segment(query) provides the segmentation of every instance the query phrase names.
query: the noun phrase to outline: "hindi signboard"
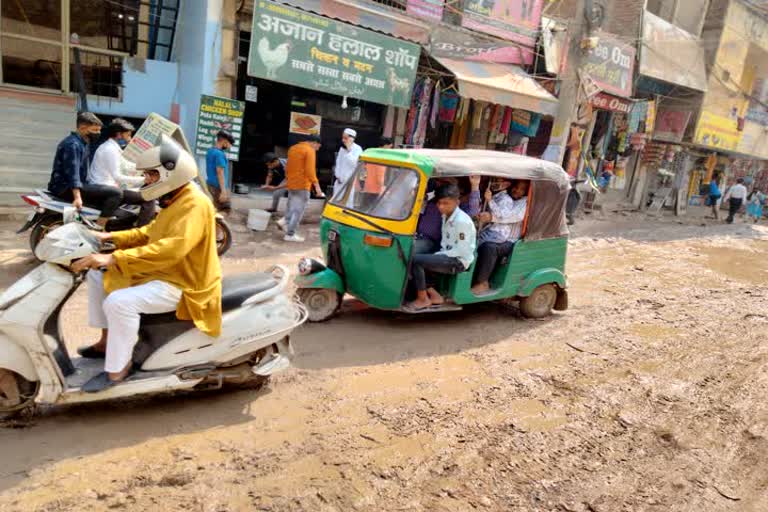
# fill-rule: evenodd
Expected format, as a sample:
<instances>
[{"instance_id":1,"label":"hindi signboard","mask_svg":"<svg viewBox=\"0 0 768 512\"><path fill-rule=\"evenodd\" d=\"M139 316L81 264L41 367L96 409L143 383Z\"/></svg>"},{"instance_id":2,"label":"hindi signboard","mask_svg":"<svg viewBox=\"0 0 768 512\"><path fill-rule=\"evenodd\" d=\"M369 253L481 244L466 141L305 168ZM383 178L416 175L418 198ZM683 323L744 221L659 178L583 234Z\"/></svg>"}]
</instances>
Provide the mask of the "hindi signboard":
<instances>
[{"instance_id":1,"label":"hindi signboard","mask_svg":"<svg viewBox=\"0 0 768 512\"><path fill-rule=\"evenodd\" d=\"M227 155L229 160L238 161L242 129L242 125L245 107L245 102L231 99L205 95L201 95L196 138L195 150L197 155L205 155L208 150L216 144L216 134L221 130L229 131L233 136L235 140Z\"/></svg>"},{"instance_id":2,"label":"hindi signboard","mask_svg":"<svg viewBox=\"0 0 768 512\"><path fill-rule=\"evenodd\" d=\"M409 107L421 50L420 46L266 0L255 0L251 41L248 63L248 75L338 95L363 99L377 103L405 108Z\"/></svg>"},{"instance_id":3,"label":"hindi signboard","mask_svg":"<svg viewBox=\"0 0 768 512\"><path fill-rule=\"evenodd\" d=\"M531 48L535 47L543 6L543 0L524 0L520 1L498 0L467 0L464 5L462 20L463 27L492 35L504 39L516 42ZM524 64L531 65L533 56L532 52L526 52Z\"/></svg>"},{"instance_id":4,"label":"hindi signboard","mask_svg":"<svg viewBox=\"0 0 768 512\"><path fill-rule=\"evenodd\" d=\"M425 19L434 22L439 22L442 20L444 9L444 0L407 0L406 7L406 12L417 17Z\"/></svg>"},{"instance_id":5,"label":"hindi signboard","mask_svg":"<svg viewBox=\"0 0 768 512\"><path fill-rule=\"evenodd\" d=\"M634 65L635 59L635 48L603 33L600 33L597 47L590 49L581 70L588 74L598 85L604 91L618 96L627 97L631 96Z\"/></svg>"}]
</instances>

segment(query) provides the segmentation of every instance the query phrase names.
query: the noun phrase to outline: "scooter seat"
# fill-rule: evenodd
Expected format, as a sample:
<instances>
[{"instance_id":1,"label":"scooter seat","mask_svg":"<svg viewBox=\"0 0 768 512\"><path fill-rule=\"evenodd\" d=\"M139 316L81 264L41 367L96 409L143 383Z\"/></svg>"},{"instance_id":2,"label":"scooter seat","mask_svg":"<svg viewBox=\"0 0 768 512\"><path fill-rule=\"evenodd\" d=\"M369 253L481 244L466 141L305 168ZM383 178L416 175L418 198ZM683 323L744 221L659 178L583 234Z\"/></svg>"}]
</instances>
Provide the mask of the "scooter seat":
<instances>
[{"instance_id":1,"label":"scooter seat","mask_svg":"<svg viewBox=\"0 0 768 512\"><path fill-rule=\"evenodd\" d=\"M264 273L244 273L231 276L227 276L222 279L222 311L226 312L240 307L245 300L256 294L270 289L278 285L278 281L270 274Z\"/></svg>"}]
</instances>

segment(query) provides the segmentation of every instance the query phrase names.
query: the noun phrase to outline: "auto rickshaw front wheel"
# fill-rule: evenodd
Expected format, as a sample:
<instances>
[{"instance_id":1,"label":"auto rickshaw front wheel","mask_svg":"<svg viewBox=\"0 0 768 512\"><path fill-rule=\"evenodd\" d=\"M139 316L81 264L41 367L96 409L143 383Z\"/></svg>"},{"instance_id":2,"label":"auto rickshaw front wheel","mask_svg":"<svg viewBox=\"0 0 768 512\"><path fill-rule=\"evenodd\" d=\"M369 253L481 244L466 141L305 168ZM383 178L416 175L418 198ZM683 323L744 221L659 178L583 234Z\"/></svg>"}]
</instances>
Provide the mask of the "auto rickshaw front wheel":
<instances>
[{"instance_id":1,"label":"auto rickshaw front wheel","mask_svg":"<svg viewBox=\"0 0 768 512\"><path fill-rule=\"evenodd\" d=\"M528 318L542 318L550 315L556 303L558 294L557 287L553 284L546 284L538 287L528 296L520 299L519 307L522 314Z\"/></svg>"},{"instance_id":2,"label":"auto rickshaw front wheel","mask_svg":"<svg viewBox=\"0 0 768 512\"><path fill-rule=\"evenodd\" d=\"M307 309L308 313L308 320L311 322L322 322L327 320L334 316L338 311L341 305L342 299L342 295L333 289L319 288L301 288L297 290L298 296Z\"/></svg>"}]
</instances>

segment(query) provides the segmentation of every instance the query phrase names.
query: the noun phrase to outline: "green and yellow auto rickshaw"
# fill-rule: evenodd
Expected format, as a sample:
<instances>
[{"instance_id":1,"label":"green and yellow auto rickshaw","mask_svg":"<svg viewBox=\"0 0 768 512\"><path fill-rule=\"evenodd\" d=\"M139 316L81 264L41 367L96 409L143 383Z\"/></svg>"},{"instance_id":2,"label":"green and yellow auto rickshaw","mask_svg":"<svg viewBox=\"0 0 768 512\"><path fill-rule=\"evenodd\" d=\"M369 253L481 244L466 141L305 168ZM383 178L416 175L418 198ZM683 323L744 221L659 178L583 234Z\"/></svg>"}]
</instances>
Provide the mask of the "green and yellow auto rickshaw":
<instances>
[{"instance_id":1,"label":"green and yellow auto rickshaw","mask_svg":"<svg viewBox=\"0 0 768 512\"><path fill-rule=\"evenodd\" d=\"M461 309L463 305L491 301L510 303L519 301L520 310L526 317L543 317L555 310L567 310L567 298L565 268L568 232L565 216L565 206L570 186L568 176L559 165L545 161L509 153L480 150L438 150L370 149L362 154L356 174L338 191L324 208L320 232L325 263L309 258L301 259L296 280L299 296L308 309L310 321L325 321L338 311L344 295L348 294L375 308L413 313L404 306L408 289L409 273L418 221L427 197L428 183L431 179L482 177L529 181L527 208L521 236L510 255L498 262L490 281L492 291L476 297L471 291L475 263L464 272L441 277L438 290L448 299L444 305L430 308L425 311L444 311Z\"/></svg>"}]
</instances>

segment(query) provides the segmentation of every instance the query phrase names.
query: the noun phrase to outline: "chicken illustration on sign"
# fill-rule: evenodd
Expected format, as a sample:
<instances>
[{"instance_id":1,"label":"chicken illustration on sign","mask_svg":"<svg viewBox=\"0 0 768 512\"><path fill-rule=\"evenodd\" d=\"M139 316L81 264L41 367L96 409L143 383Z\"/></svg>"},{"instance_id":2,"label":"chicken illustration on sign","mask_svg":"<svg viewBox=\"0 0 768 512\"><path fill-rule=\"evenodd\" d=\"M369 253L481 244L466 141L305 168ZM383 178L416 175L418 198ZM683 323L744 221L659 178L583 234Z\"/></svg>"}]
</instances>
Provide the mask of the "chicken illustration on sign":
<instances>
[{"instance_id":1,"label":"chicken illustration on sign","mask_svg":"<svg viewBox=\"0 0 768 512\"><path fill-rule=\"evenodd\" d=\"M248 64L248 75L348 97L363 98L370 101L404 107L409 105L420 54L420 46L269 1L261 0L254 7L252 39Z\"/></svg>"},{"instance_id":2,"label":"chicken illustration on sign","mask_svg":"<svg viewBox=\"0 0 768 512\"><path fill-rule=\"evenodd\" d=\"M277 45L273 50L270 46L269 40L264 36L259 40L258 47L258 54L267 71L266 78L271 79L277 76L276 71L280 68L285 65L288 59L291 45L287 42Z\"/></svg>"}]
</instances>

